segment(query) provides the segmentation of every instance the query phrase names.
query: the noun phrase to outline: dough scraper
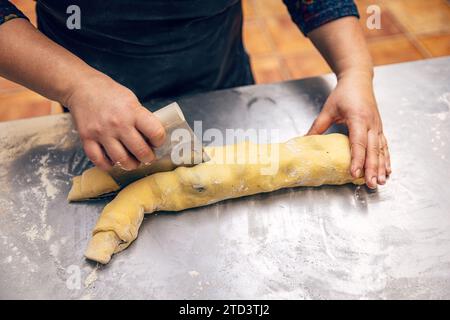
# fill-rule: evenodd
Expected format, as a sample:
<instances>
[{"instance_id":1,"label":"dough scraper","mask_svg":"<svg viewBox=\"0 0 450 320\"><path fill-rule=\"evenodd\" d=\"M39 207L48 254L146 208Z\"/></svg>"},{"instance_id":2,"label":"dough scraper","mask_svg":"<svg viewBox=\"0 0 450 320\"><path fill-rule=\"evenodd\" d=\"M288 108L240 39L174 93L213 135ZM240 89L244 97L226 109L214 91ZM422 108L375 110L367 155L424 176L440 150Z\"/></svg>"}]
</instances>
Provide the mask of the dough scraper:
<instances>
[{"instance_id":1,"label":"dough scraper","mask_svg":"<svg viewBox=\"0 0 450 320\"><path fill-rule=\"evenodd\" d=\"M122 187L151 174L158 172L170 171L180 166L190 167L203 162L209 161L210 159L204 150L202 144L186 121L181 109L178 104L174 102L158 110L153 113L161 122L165 129L166 133L166 139L163 145L157 148L152 148L155 155L155 160L149 164L141 164L137 169L131 170L126 170L117 164L108 172L114 180Z\"/></svg>"}]
</instances>

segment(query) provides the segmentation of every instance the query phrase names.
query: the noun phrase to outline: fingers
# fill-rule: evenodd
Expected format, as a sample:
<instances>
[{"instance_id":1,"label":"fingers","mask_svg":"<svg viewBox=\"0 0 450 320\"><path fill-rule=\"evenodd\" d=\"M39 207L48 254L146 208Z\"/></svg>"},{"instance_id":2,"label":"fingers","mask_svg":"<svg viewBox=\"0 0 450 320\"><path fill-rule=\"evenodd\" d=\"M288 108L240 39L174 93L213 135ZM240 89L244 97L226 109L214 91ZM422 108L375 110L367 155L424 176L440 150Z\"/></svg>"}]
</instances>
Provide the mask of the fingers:
<instances>
[{"instance_id":1,"label":"fingers","mask_svg":"<svg viewBox=\"0 0 450 320\"><path fill-rule=\"evenodd\" d=\"M307 134L308 135L316 135L324 133L332 124L333 123L333 119L329 113L325 111L322 111L315 120L312 125Z\"/></svg>"},{"instance_id":2,"label":"fingers","mask_svg":"<svg viewBox=\"0 0 450 320\"><path fill-rule=\"evenodd\" d=\"M372 129L368 130L361 122L348 123L349 131L349 137L351 148L352 163L351 164L351 173L354 178L358 178L362 176L363 170L367 186L372 189L375 189L379 183L379 185L384 185L388 177L391 173L390 156L385 136L376 129Z\"/></svg>"},{"instance_id":3,"label":"fingers","mask_svg":"<svg viewBox=\"0 0 450 320\"><path fill-rule=\"evenodd\" d=\"M142 163L147 164L152 162L155 158L154 154L152 150L148 144L137 130L134 129L129 131L125 134L121 136L120 140L124 145L134 156L138 160Z\"/></svg>"},{"instance_id":4,"label":"fingers","mask_svg":"<svg viewBox=\"0 0 450 320\"><path fill-rule=\"evenodd\" d=\"M100 145L96 142L92 140L86 140L83 144L84 150L87 156L96 166L105 171L107 171L111 169L112 165L105 155Z\"/></svg>"},{"instance_id":5,"label":"fingers","mask_svg":"<svg viewBox=\"0 0 450 320\"><path fill-rule=\"evenodd\" d=\"M369 130L368 134L365 165L365 175L366 183L369 188L374 189L377 187L378 178L378 174L379 152L380 154L379 145L379 134L374 130Z\"/></svg>"},{"instance_id":6,"label":"fingers","mask_svg":"<svg viewBox=\"0 0 450 320\"><path fill-rule=\"evenodd\" d=\"M114 164L119 166L126 170L132 170L138 168L139 162L130 155L120 141L119 141L110 137L107 141L102 141L102 144L107 153L109 157L113 162Z\"/></svg>"},{"instance_id":7,"label":"fingers","mask_svg":"<svg viewBox=\"0 0 450 320\"><path fill-rule=\"evenodd\" d=\"M379 136L379 149L378 168L378 172L377 176L378 184L383 185L385 184L386 180L386 169L385 154L384 150L381 136L383 135L381 133Z\"/></svg>"},{"instance_id":8,"label":"fingers","mask_svg":"<svg viewBox=\"0 0 450 320\"><path fill-rule=\"evenodd\" d=\"M365 163L366 158L367 140L368 140L366 127L361 125L356 122L355 124L351 123L349 125L349 136L351 152L351 173L354 178L359 178L363 176L363 170Z\"/></svg>"},{"instance_id":9,"label":"fingers","mask_svg":"<svg viewBox=\"0 0 450 320\"><path fill-rule=\"evenodd\" d=\"M386 175L389 176L391 175L392 171L391 167L390 154L388 146L387 141L384 134L381 134L381 147L383 151L385 158Z\"/></svg>"},{"instance_id":10,"label":"fingers","mask_svg":"<svg viewBox=\"0 0 450 320\"><path fill-rule=\"evenodd\" d=\"M159 120L156 116L155 116L149 111L143 107L140 115L136 121L136 128L148 139L152 146L157 147L161 146L164 142L166 137L164 128Z\"/></svg>"},{"instance_id":11,"label":"fingers","mask_svg":"<svg viewBox=\"0 0 450 320\"><path fill-rule=\"evenodd\" d=\"M97 131L84 133L81 140L85 141L85 149L88 156L94 164L104 170L109 170L112 165L118 165L126 170L132 170L137 168L140 163L150 163L156 158L152 150L152 146L158 147L164 143L165 135L165 131L160 121L149 111L143 107L134 113L130 119L116 122L115 124L108 126L97 126Z\"/></svg>"}]
</instances>

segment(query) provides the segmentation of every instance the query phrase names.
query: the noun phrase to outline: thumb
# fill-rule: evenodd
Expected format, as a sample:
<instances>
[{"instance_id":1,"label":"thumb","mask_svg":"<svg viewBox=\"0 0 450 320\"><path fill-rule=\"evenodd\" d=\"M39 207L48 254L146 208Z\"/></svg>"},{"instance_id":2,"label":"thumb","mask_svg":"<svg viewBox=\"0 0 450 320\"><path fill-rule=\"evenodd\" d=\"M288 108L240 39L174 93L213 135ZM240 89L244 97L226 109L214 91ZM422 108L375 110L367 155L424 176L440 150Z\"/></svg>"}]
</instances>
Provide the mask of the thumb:
<instances>
[{"instance_id":1,"label":"thumb","mask_svg":"<svg viewBox=\"0 0 450 320\"><path fill-rule=\"evenodd\" d=\"M316 135L324 133L332 124L333 123L333 119L330 114L326 111L322 111L318 116L313 123L311 127L306 135Z\"/></svg>"}]
</instances>

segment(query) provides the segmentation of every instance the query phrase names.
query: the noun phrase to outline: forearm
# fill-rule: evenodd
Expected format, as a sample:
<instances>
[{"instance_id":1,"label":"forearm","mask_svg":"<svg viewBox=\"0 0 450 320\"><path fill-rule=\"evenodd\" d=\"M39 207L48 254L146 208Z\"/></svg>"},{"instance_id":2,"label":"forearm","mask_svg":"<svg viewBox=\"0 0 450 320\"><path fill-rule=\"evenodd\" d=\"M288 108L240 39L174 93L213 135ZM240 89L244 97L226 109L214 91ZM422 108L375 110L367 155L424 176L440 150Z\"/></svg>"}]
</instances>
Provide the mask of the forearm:
<instances>
[{"instance_id":1,"label":"forearm","mask_svg":"<svg viewBox=\"0 0 450 320\"><path fill-rule=\"evenodd\" d=\"M362 29L355 17L345 17L323 25L309 33L308 36L319 51L326 60L338 78L338 79L348 74L360 74L371 79L373 78L373 65L371 57L366 44Z\"/></svg>"},{"instance_id":2,"label":"forearm","mask_svg":"<svg viewBox=\"0 0 450 320\"><path fill-rule=\"evenodd\" d=\"M74 88L87 79L98 76L100 77L104 76L64 48L52 41L40 32L30 23L24 19L15 19L0 25L0 75L8 79L23 85L43 95L50 99L66 104Z\"/></svg>"}]
</instances>

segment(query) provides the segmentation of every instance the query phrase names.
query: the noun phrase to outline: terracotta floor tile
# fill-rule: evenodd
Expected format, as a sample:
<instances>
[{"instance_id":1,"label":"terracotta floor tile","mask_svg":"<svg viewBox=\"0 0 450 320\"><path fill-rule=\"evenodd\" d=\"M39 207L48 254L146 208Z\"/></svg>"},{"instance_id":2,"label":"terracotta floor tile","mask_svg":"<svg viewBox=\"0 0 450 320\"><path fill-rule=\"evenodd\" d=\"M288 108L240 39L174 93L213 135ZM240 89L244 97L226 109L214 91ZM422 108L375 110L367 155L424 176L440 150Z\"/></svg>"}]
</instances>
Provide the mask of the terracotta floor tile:
<instances>
[{"instance_id":1,"label":"terracotta floor tile","mask_svg":"<svg viewBox=\"0 0 450 320\"><path fill-rule=\"evenodd\" d=\"M245 47L250 54L264 54L272 52L272 48L270 36L266 30L264 23L264 20L260 19L254 20L244 20L244 32L243 34Z\"/></svg>"},{"instance_id":2,"label":"terracotta floor tile","mask_svg":"<svg viewBox=\"0 0 450 320\"><path fill-rule=\"evenodd\" d=\"M411 32L418 33L431 32L450 31L450 5L447 0L392 0L386 2L386 4L400 22Z\"/></svg>"},{"instance_id":3,"label":"terracotta floor tile","mask_svg":"<svg viewBox=\"0 0 450 320\"><path fill-rule=\"evenodd\" d=\"M442 56L446 56L450 55L450 33L445 34L429 35L422 35L417 37L418 41L422 45L435 57Z\"/></svg>"},{"instance_id":4,"label":"terracotta floor tile","mask_svg":"<svg viewBox=\"0 0 450 320\"><path fill-rule=\"evenodd\" d=\"M395 36L388 38L378 39L369 41L368 45L375 65L380 65L404 62L423 59L424 57L416 47L404 36L400 35L401 36Z\"/></svg>"},{"instance_id":5,"label":"terracotta floor tile","mask_svg":"<svg viewBox=\"0 0 450 320\"><path fill-rule=\"evenodd\" d=\"M273 55L272 56L258 57L253 57L251 61L253 73L255 78L256 83L269 83L282 81L288 79L287 72L285 72L280 60L277 56Z\"/></svg>"},{"instance_id":6,"label":"terracotta floor tile","mask_svg":"<svg viewBox=\"0 0 450 320\"><path fill-rule=\"evenodd\" d=\"M28 90L18 92L1 94L0 95L0 121L4 121L46 115L50 114L52 109L51 101L39 95Z\"/></svg>"},{"instance_id":7,"label":"terracotta floor tile","mask_svg":"<svg viewBox=\"0 0 450 320\"><path fill-rule=\"evenodd\" d=\"M268 17L280 15L288 15L288 11L282 0L256 0L255 3L257 17Z\"/></svg>"},{"instance_id":8,"label":"terracotta floor tile","mask_svg":"<svg viewBox=\"0 0 450 320\"><path fill-rule=\"evenodd\" d=\"M325 61L317 51L306 51L308 52L296 53L298 54L284 56L284 61L289 71L290 75L292 79L296 79L315 76L332 72L330 68Z\"/></svg>"},{"instance_id":9,"label":"terracotta floor tile","mask_svg":"<svg viewBox=\"0 0 450 320\"><path fill-rule=\"evenodd\" d=\"M1 77L0 78L0 94L3 93L14 91L21 91L26 89L22 86L6 79Z\"/></svg>"},{"instance_id":10,"label":"terracotta floor tile","mask_svg":"<svg viewBox=\"0 0 450 320\"><path fill-rule=\"evenodd\" d=\"M30 0L9 0L16 5L16 7L20 9L30 20L35 26L37 25L36 20L37 22L35 9L36 3L37 2Z\"/></svg>"},{"instance_id":11,"label":"terracotta floor tile","mask_svg":"<svg viewBox=\"0 0 450 320\"><path fill-rule=\"evenodd\" d=\"M36 28L37 26L37 19L35 11L34 10L32 11L24 11L24 13L30 21Z\"/></svg>"},{"instance_id":12,"label":"terracotta floor tile","mask_svg":"<svg viewBox=\"0 0 450 320\"><path fill-rule=\"evenodd\" d=\"M33 10L34 9L36 4L35 1L29 0L8 0L12 3L18 8L23 11Z\"/></svg>"},{"instance_id":13,"label":"terracotta floor tile","mask_svg":"<svg viewBox=\"0 0 450 320\"><path fill-rule=\"evenodd\" d=\"M308 51L314 48L314 47L310 40L304 36L295 24L291 20L289 16L283 15L285 16L273 17L265 19L267 23L268 30L277 50L281 54L288 54L300 52Z\"/></svg>"},{"instance_id":14,"label":"terracotta floor tile","mask_svg":"<svg viewBox=\"0 0 450 320\"><path fill-rule=\"evenodd\" d=\"M53 114L59 114L64 112L64 110L61 104L55 101L50 101L51 105L50 113Z\"/></svg>"}]
</instances>

